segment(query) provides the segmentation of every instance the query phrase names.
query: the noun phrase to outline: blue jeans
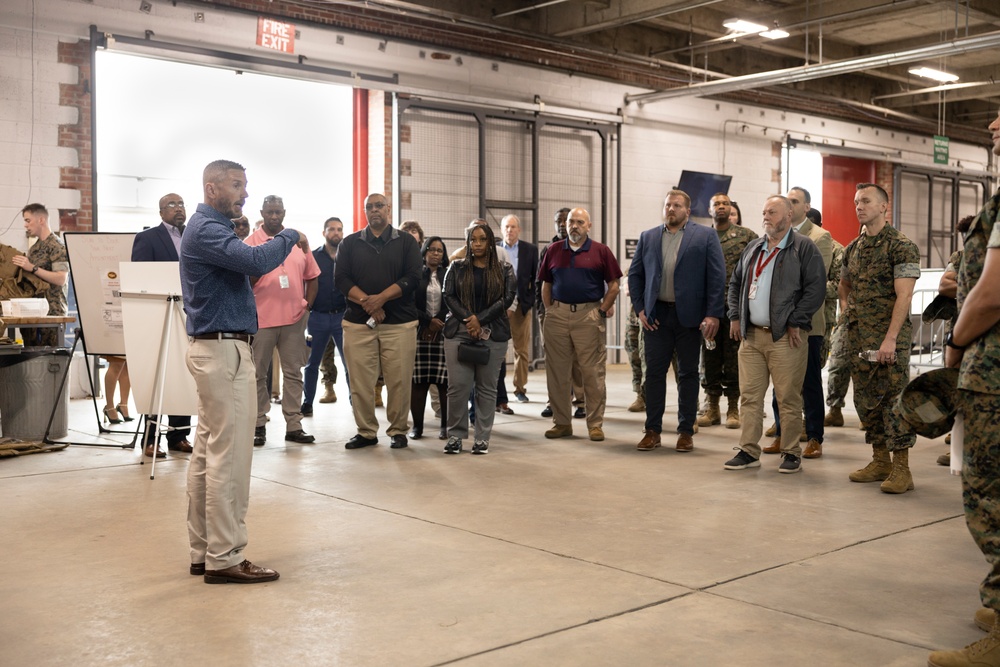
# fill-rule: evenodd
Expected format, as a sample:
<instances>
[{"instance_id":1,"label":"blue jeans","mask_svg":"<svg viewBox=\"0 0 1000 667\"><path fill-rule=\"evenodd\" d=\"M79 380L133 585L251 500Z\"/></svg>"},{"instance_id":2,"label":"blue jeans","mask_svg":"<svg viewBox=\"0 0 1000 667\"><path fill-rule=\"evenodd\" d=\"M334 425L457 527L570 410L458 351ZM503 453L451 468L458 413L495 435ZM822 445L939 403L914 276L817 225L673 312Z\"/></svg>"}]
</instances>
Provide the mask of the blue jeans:
<instances>
[{"instance_id":1,"label":"blue jeans","mask_svg":"<svg viewBox=\"0 0 1000 667\"><path fill-rule=\"evenodd\" d=\"M823 336L808 336L808 361L802 390L805 430L808 438L817 440L821 445L824 440L824 434L825 404L823 394L822 375L822 353ZM773 394L772 405L776 427L776 435L781 436L781 430L777 399Z\"/></svg>"},{"instance_id":2,"label":"blue jeans","mask_svg":"<svg viewBox=\"0 0 1000 667\"><path fill-rule=\"evenodd\" d=\"M679 405L678 410L679 416L677 432L692 435L695 424L699 389L699 377L698 370L701 342L700 329L683 327L678 320L675 307L664 302L657 302L658 329L644 331L646 361L647 365L645 386L646 398L646 416L645 429L661 434L666 394L666 379L671 362L675 354L678 362L677 377Z\"/></svg>"},{"instance_id":3,"label":"blue jeans","mask_svg":"<svg viewBox=\"0 0 1000 667\"><path fill-rule=\"evenodd\" d=\"M304 371L304 386L303 405L311 406L315 396L320 366L327 343L332 337L340 355L345 371L345 380L349 388L349 377L344 359L343 331L342 324L344 312L336 313L327 313L312 311L309 316L308 330L312 337L309 359Z\"/></svg>"}]
</instances>

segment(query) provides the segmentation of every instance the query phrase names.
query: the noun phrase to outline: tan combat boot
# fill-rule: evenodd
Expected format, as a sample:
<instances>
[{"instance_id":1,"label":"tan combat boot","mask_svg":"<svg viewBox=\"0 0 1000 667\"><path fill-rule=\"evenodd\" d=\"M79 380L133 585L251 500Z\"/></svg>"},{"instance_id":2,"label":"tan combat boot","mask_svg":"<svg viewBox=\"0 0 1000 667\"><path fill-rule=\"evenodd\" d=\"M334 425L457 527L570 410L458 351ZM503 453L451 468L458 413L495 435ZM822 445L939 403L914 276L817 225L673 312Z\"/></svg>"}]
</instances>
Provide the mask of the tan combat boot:
<instances>
[{"instance_id":1,"label":"tan combat boot","mask_svg":"<svg viewBox=\"0 0 1000 667\"><path fill-rule=\"evenodd\" d=\"M859 482L863 483L887 480L892 470L892 462L887 448L883 445L873 445L873 460L864 468L851 473L848 478L853 482Z\"/></svg>"},{"instance_id":2,"label":"tan combat boot","mask_svg":"<svg viewBox=\"0 0 1000 667\"><path fill-rule=\"evenodd\" d=\"M645 397L641 394L637 393L635 401L627 408L629 412L637 413L638 412L645 412L646 408Z\"/></svg>"},{"instance_id":3,"label":"tan combat boot","mask_svg":"<svg viewBox=\"0 0 1000 667\"><path fill-rule=\"evenodd\" d=\"M829 427L844 427L844 418L840 407L832 407L826 415L824 421L824 426Z\"/></svg>"},{"instance_id":4,"label":"tan combat boot","mask_svg":"<svg viewBox=\"0 0 1000 667\"><path fill-rule=\"evenodd\" d=\"M721 397L715 396L708 396L704 413L698 417L697 422L699 426L709 426L721 424L721 417L719 401Z\"/></svg>"},{"instance_id":5,"label":"tan combat boot","mask_svg":"<svg viewBox=\"0 0 1000 667\"><path fill-rule=\"evenodd\" d=\"M928 665L935 667L1000 667L1000 625L994 625L986 637L960 650L952 651L936 651L931 653L928 659Z\"/></svg>"},{"instance_id":6,"label":"tan combat boot","mask_svg":"<svg viewBox=\"0 0 1000 667\"><path fill-rule=\"evenodd\" d=\"M726 429L739 429L741 425L739 410L739 398L727 397L728 402L728 406L726 418Z\"/></svg>"},{"instance_id":7,"label":"tan combat boot","mask_svg":"<svg viewBox=\"0 0 1000 667\"><path fill-rule=\"evenodd\" d=\"M324 395L319 399L319 403L333 403L337 401L337 399L334 388L332 383L324 383L325 391Z\"/></svg>"},{"instance_id":8,"label":"tan combat boot","mask_svg":"<svg viewBox=\"0 0 1000 667\"><path fill-rule=\"evenodd\" d=\"M886 493L901 494L907 491L915 488L913 481L912 476L908 467L908 448L895 450L892 455L892 468L889 476L880 486L881 491Z\"/></svg>"}]
</instances>

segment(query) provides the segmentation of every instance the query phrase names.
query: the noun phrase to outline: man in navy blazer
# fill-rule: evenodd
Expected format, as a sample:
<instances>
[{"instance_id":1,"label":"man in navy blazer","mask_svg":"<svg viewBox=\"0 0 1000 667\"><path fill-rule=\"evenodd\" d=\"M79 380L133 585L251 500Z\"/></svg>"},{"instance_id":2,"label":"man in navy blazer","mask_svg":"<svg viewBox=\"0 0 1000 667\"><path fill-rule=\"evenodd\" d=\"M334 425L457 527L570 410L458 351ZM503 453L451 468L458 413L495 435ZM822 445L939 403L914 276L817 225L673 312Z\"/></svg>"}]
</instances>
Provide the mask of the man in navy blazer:
<instances>
[{"instance_id":1,"label":"man in navy blazer","mask_svg":"<svg viewBox=\"0 0 1000 667\"><path fill-rule=\"evenodd\" d=\"M515 357L514 382L515 397L521 402L527 402L526 389L530 351L531 333L531 318L529 314L535 303L536 295L536 279L539 266L539 254L537 246L529 242L519 240L520 224L518 217L512 214L504 217L501 224L502 241L498 244L507 251L517 280L517 300L513 308L508 311Z\"/></svg>"},{"instance_id":2,"label":"man in navy blazer","mask_svg":"<svg viewBox=\"0 0 1000 667\"><path fill-rule=\"evenodd\" d=\"M636 447L641 451L650 451L660 446L666 390L666 375L672 359L676 353L678 368L679 413L677 451L687 452L692 450L698 400L698 371L701 335L708 341L714 340L721 318L725 312L725 262L718 236L714 229L690 221L690 198L684 191L673 189L666 195L662 215L664 223L641 234L628 274L630 297L644 329L647 368L645 384L646 398L645 435Z\"/></svg>"},{"instance_id":3,"label":"man in navy blazer","mask_svg":"<svg viewBox=\"0 0 1000 667\"><path fill-rule=\"evenodd\" d=\"M178 194L170 193L160 199L159 208L162 224L139 232L134 238L131 261L167 261L178 262L181 237L187 217L183 199ZM170 415L167 422L171 428L166 435L168 449L189 453L193 451L192 447L187 438L190 432L191 417ZM147 415L146 433L143 442L146 455L152 457L156 452L158 437L157 429L154 424L158 419L158 415Z\"/></svg>"}]
</instances>

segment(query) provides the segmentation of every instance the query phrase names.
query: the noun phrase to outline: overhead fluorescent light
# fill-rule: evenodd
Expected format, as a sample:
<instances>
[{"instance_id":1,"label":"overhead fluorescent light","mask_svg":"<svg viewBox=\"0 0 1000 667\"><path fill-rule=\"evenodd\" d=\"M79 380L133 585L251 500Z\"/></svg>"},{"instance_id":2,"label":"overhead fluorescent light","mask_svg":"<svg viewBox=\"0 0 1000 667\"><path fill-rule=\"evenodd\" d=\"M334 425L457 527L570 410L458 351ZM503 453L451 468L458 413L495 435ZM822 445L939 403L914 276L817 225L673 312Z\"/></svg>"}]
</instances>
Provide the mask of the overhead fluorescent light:
<instances>
[{"instance_id":1,"label":"overhead fluorescent light","mask_svg":"<svg viewBox=\"0 0 1000 667\"><path fill-rule=\"evenodd\" d=\"M959 79L959 76L946 72L926 67L910 68L908 73L921 77L930 79L944 83L956 81Z\"/></svg>"},{"instance_id":2,"label":"overhead fluorescent light","mask_svg":"<svg viewBox=\"0 0 1000 667\"><path fill-rule=\"evenodd\" d=\"M767 26L762 25L740 19L729 19L723 23L724 27L735 32L747 34L756 34L764 32L768 30Z\"/></svg>"},{"instance_id":3,"label":"overhead fluorescent light","mask_svg":"<svg viewBox=\"0 0 1000 667\"><path fill-rule=\"evenodd\" d=\"M775 28L758 34L763 37L774 40L786 38L791 35L787 32L779 28Z\"/></svg>"}]
</instances>

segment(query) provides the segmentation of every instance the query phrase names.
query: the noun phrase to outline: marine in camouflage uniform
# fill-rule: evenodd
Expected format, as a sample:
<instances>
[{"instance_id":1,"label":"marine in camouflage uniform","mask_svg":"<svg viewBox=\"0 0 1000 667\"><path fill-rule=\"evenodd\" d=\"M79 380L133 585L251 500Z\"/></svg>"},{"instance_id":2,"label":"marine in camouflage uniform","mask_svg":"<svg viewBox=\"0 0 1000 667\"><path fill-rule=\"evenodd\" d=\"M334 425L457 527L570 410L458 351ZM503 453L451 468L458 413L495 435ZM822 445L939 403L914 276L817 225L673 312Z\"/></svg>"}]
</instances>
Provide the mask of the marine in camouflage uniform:
<instances>
[{"instance_id":1,"label":"marine in camouflage uniform","mask_svg":"<svg viewBox=\"0 0 1000 667\"><path fill-rule=\"evenodd\" d=\"M965 518L971 535L990 565L990 570L980 587L981 603L995 615L1000 608L1000 485L1000 454L997 449L1000 438L1000 321L996 308L996 276L1000 238L1000 226L996 225L1000 201L1000 191L987 202L974 221L965 236L964 250L958 273L957 299L959 314L946 354L946 365L959 367L957 410L963 415L965 426L962 480ZM929 665L1000 665L1000 624L994 623L990 635L960 651L944 651L931 653ZM976 286L983 276L992 276L990 285ZM1000 116L989 127L1000 133ZM994 145L994 153L1000 153L1000 146Z\"/></svg>"},{"instance_id":2,"label":"marine in camouflage uniform","mask_svg":"<svg viewBox=\"0 0 1000 667\"><path fill-rule=\"evenodd\" d=\"M859 184L855 199L859 222L867 227L845 250L840 289L842 298L846 298L847 350L850 360L856 410L865 428L865 441L873 446L873 460L867 467L849 474L852 482L884 481L880 488L886 493L903 493L914 488L908 465L908 452L915 442L915 434L902 427L902 420L893 417L892 410L897 398L908 382L912 327L909 313L913 287L920 274L918 246L887 222L888 199L883 189L871 184ZM877 351L878 360L871 361L859 355L869 351Z\"/></svg>"},{"instance_id":3,"label":"marine in camouflage uniform","mask_svg":"<svg viewBox=\"0 0 1000 667\"><path fill-rule=\"evenodd\" d=\"M843 426L844 422L841 410L845 404L845 398L850 382L850 359L847 353L846 334L847 325L839 321L837 312L839 305L838 289L843 263L844 247L834 239L833 258L828 279L826 307L826 320L827 332L824 340L823 359L828 371L826 404L829 409L823 426Z\"/></svg>"},{"instance_id":4,"label":"marine in camouflage uniform","mask_svg":"<svg viewBox=\"0 0 1000 667\"><path fill-rule=\"evenodd\" d=\"M27 259L37 276L49 283L49 287L45 295L49 306L47 314L51 316L65 316L68 311L68 291L66 274L69 270L68 257L65 247L56 235L51 232L48 223L48 212L41 204L29 204L22 211L28 235L39 239L27 252ZM59 346L59 330L55 328L21 328L24 346ZM62 286L52 281L56 278L62 278Z\"/></svg>"},{"instance_id":5,"label":"marine in camouflage uniform","mask_svg":"<svg viewBox=\"0 0 1000 667\"><path fill-rule=\"evenodd\" d=\"M628 355L632 373L632 384L633 390L636 394L636 401L629 407L629 411L636 412L645 412L644 365L644 361L641 344L642 330L641 324L634 310L629 304L626 332L624 344L625 351Z\"/></svg>"},{"instance_id":6,"label":"marine in camouflage uniform","mask_svg":"<svg viewBox=\"0 0 1000 667\"><path fill-rule=\"evenodd\" d=\"M730 322L724 315L719 322L719 331L724 333L715 336L715 349L709 349L702 340L702 359L703 369L701 384L706 396L706 405L698 421L699 426L708 426L722 422L718 403L724 393L729 403L727 414L727 428L740 428L738 401L740 395L739 386L738 353L740 343L729 338ZM725 263L726 277L725 289L728 289L729 281L743 251L751 241L759 237L756 233L747 228L730 223L731 202L728 196L718 193L711 198L710 203L714 224L722 249Z\"/></svg>"}]
</instances>

